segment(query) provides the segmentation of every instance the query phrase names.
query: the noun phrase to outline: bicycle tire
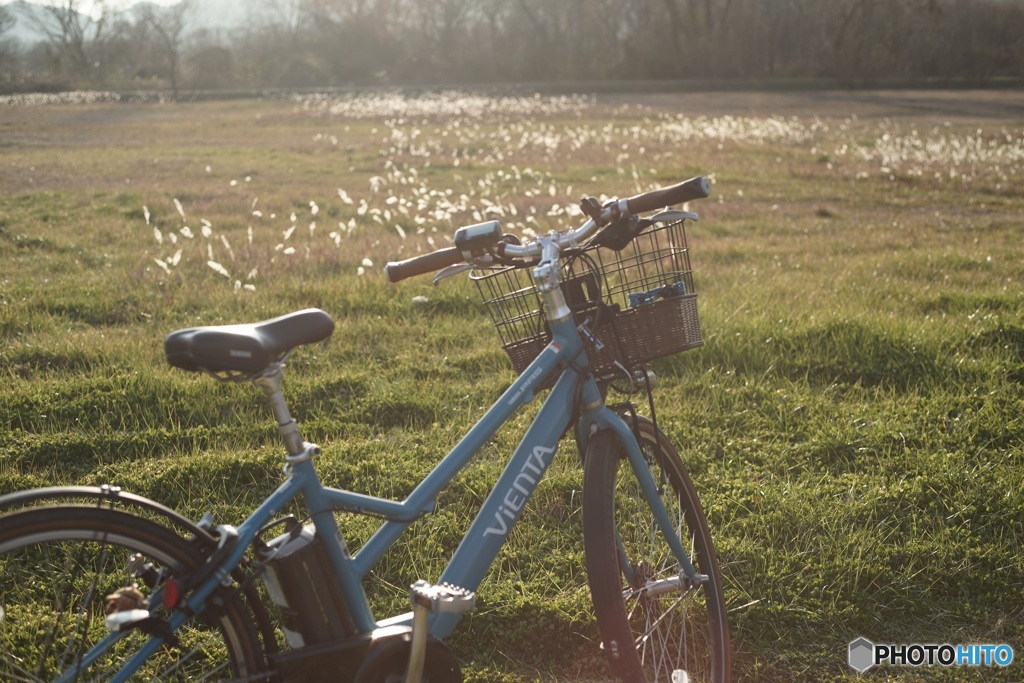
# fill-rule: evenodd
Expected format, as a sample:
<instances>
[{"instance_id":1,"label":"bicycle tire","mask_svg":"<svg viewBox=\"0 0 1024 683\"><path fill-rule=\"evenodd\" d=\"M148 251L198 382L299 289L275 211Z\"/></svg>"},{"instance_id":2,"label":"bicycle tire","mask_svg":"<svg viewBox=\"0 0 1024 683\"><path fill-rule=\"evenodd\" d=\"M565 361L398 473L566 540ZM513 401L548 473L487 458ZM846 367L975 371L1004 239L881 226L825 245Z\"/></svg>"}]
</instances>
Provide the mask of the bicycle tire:
<instances>
[{"instance_id":1,"label":"bicycle tire","mask_svg":"<svg viewBox=\"0 0 1024 683\"><path fill-rule=\"evenodd\" d=\"M585 459L583 504L586 569L602 644L614 674L626 682L723 683L730 678L729 632L721 578L707 522L689 476L673 445L647 418L638 418L635 431L670 516L697 572L709 577L700 587L686 590L674 589L659 595L645 588L649 581L678 578L684 573L659 532L619 438L610 431L597 432L589 442ZM620 536L634 578L629 579L621 567L618 540Z\"/></svg>"},{"instance_id":2,"label":"bicycle tire","mask_svg":"<svg viewBox=\"0 0 1024 683\"><path fill-rule=\"evenodd\" d=\"M94 643L110 634L104 625L106 595L137 582L146 596L154 590L130 572L127 562L138 554L158 572L165 568L177 576L196 568L203 560L201 549L167 528L135 515L116 510L87 506L46 506L23 510L0 518L0 607L5 612L0 627L0 680L20 682L48 681L69 670L77 683L108 680L149 636L136 628L128 631L104 656L76 673L75 666ZM135 681L192 681L261 680L266 667L250 613L236 591L226 587L215 595L216 612L192 619L176 632L178 646L162 646L131 679ZM165 615L160 605L148 606L153 617Z\"/></svg>"}]
</instances>

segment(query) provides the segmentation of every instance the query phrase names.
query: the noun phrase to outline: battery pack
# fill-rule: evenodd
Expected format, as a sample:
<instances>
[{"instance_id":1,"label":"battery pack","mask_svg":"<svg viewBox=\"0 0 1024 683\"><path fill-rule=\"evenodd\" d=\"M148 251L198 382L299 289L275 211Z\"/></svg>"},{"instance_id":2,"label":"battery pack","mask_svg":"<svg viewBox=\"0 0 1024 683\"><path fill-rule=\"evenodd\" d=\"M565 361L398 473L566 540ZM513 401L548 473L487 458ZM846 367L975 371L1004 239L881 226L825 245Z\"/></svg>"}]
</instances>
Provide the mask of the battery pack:
<instances>
[{"instance_id":1,"label":"battery pack","mask_svg":"<svg viewBox=\"0 0 1024 683\"><path fill-rule=\"evenodd\" d=\"M355 628L346 602L335 577L330 562L313 525L306 525L299 531L290 531L270 541L260 553L265 569L263 576L270 598L280 609L283 630L290 645L294 648L338 639L355 634Z\"/></svg>"}]
</instances>

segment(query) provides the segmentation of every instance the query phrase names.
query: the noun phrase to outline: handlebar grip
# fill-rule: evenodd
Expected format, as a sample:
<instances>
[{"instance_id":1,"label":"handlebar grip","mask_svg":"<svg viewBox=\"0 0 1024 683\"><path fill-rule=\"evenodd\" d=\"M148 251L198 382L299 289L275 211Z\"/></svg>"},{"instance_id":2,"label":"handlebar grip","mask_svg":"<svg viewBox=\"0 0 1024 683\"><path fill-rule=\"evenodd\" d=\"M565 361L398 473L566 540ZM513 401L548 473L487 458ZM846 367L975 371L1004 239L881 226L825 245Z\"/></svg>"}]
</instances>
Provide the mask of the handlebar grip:
<instances>
[{"instance_id":1,"label":"handlebar grip","mask_svg":"<svg viewBox=\"0 0 1024 683\"><path fill-rule=\"evenodd\" d=\"M433 272L458 263L464 260L460 250L454 246L418 256L399 262L390 262L385 265L385 275L390 282L395 283L414 276Z\"/></svg>"},{"instance_id":2,"label":"handlebar grip","mask_svg":"<svg viewBox=\"0 0 1024 683\"><path fill-rule=\"evenodd\" d=\"M626 200L628 211L634 215L697 199L706 198L711 194L711 182L706 176L698 176L672 186L636 195Z\"/></svg>"}]
</instances>

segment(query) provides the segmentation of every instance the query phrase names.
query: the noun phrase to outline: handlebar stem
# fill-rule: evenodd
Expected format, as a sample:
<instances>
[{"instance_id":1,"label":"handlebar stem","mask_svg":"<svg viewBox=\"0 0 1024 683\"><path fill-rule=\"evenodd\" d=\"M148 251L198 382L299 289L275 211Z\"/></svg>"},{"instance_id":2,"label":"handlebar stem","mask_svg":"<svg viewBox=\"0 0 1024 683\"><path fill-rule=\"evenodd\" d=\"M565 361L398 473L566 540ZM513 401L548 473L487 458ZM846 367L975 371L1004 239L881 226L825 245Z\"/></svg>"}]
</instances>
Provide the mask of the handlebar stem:
<instances>
[{"instance_id":1,"label":"handlebar stem","mask_svg":"<svg viewBox=\"0 0 1024 683\"><path fill-rule=\"evenodd\" d=\"M559 236L553 233L549 236L540 236L537 240L541 250L541 261L532 271L533 279L539 289L544 306L545 316L551 322L563 320L571 316L571 311L567 304L560 285L560 278L561 274Z\"/></svg>"}]
</instances>

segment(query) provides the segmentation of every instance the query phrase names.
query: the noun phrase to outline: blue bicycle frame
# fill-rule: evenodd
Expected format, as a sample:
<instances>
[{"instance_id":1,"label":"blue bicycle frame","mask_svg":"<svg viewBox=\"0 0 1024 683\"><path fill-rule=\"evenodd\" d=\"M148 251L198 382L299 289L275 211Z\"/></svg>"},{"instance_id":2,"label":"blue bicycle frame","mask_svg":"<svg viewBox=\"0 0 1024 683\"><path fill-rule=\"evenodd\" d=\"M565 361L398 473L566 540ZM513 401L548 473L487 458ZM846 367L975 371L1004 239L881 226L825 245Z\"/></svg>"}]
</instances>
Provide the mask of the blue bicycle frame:
<instances>
[{"instance_id":1,"label":"blue bicycle frame","mask_svg":"<svg viewBox=\"0 0 1024 683\"><path fill-rule=\"evenodd\" d=\"M289 477L238 527L230 551L220 559L219 567L167 618L172 631L204 609L207 599L240 562L260 531L291 501L302 496L329 558L357 631L362 632L411 621L410 613L378 622L371 612L361 581L405 530L423 515L432 511L439 494L518 408L532 401L539 386L561 364L565 367L439 579L475 592L554 457L560 439L572 425L575 413L580 414L576 427L584 454L588 437L599 430L611 429L622 443L661 531L691 581L697 576L658 493L658 488L630 427L604 403L599 386L589 371L581 337L570 314L549 322L553 339L465 436L402 502L322 486L312 461L320 447L305 443L289 446ZM369 513L386 519L372 537L354 555L350 555L333 514L337 511ZM112 682L126 681L164 642L155 636L130 658ZM458 621L459 614L442 614L431 620L430 633L439 638L448 636ZM122 635L116 632L97 644L79 663L87 667ZM280 426L291 418L274 406ZM73 670L61 680L74 680ZM159 593L150 598L159 603Z\"/></svg>"}]
</instances>

